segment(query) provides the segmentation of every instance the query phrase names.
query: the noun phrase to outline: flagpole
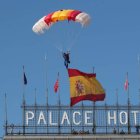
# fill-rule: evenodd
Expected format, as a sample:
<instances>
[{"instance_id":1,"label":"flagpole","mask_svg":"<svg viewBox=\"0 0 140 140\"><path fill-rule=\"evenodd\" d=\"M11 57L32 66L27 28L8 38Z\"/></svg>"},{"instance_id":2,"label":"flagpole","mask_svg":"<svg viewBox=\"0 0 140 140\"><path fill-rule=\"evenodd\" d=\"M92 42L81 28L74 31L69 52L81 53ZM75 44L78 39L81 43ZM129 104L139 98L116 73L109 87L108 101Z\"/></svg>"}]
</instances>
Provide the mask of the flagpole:
<instances>
[{"instance_id":1,"label":"flagpole","mask_svg":"<svg viewBox=\"0 0 140 140\"><path fill-rule=\"evenodd\" d=\"M61 103L60 98L60 88L58 86L58 105L60 106ZM58 71L58 81L60 85L59 76L60 76Z\"/></svg>"},{"instance_id":2,"label":"flagpole","mask_svg":"<svg viewBox=\"0 0 140 140\"><path fill-rule=\"evenodd\" d=\"M23 87L23 106L25 103L25 92L24 79L24 64L23 67L23 79L22 83Z\"/></svg>"},{"instance_id":3,"label":"flagpole","mask_svg":"<svg viewBox=\"0 0 140 140\"><path fill-rule=\"evenodd\" d=\"M48 93L47 80L47 58L45 54L45 60L46 72L46 80L45 84L46 88L46 104L48 107Z\"/></svg>"},{"instance_id":4,"label":"flagpole","mask_svg":"<svg viewBox=\"0 0 140 140\"><path fill-rule=\"evenodd\" d=\"M119 106L118 101L118 89L116 89L116 101L117 113L117 120L118 118L118 104ZM119 134L119 123L117 123L117 130Z\"/></svg>"},{"instance_id":5,"label":"flagpole","mask_svg":"<svg viewBox=\"0 0 140 140\"><path fill-rule=\"evenodd\" d=\"M5 92L5 135L7 135L7 127L8 123L7 114L7 96Z\"/></svg>"},{"instance_id":6,"label":"flagpole","mask_svg":"<svg viewBox=\"0 0 140 140\"><path fill-rule=\"evenodd\" d=\"M25 133L25 103L26 105L25 98L25 91L24 78L24 73L25 75L24 70L24 64L23 67L23 82L22 80L23 88L23 136Z\"/></svg>"},{"instance_id":7,"label":"flagpole","mask_svg":"<svg viewBox=\"0 0 140 140\"><path fill-rule=\"evenodd\" d=\"M106 124L106 135L108 131L107 127L108 129L107 124L107 111L105 111ZM105 110L107 110L107 106L106 99L105 100Z\"/></svg>"},{"instance_id":8,"label":"flagpole","mask_svg":"<svg viewBox=\"0 0 140 140\"><path fill-rule=\"evenodd\" d=\"M84 118L83 120L84 113L83 115L84 111L83 113L84 108L84 104L82 100L82 121L83 123ZM82 124L82 133L84 133L84 125Z\"/></svg>"},{"instance_id":9,"label":"flagpole","mask_svg":"<svg viewBox=\"0 0 140 140\"><path fill-rule=\"evenodd\" d=\"M93 103L93 129L92 130L94 135L96 132L96 121L95 116L96 118L95 111L95 107L96 105L94 100ZM95 67L93 67L93 75L95 72Z\"/></svg>"},{"instance_id":10,"label":"flagpole","mask_svg":"<svg viewBox=\"0 0 140 140\"><path fill-rule=\"evenodd\" d=\"M46 79L45 83L46 89L46 103L47 113L48 115L48 93L47 80L47 57L45 53L45 61L46 73ZM48 134L48 122L47 124L47 129L46 130Z\"/></svg>"},{"instance_id":11,"label":"flagpole","mask_svg":"<svg viewBox=\"0 0 140 140\"><path fill-rule=\"evenodd\" d=\"M139 69L138 67L139 75L139 81L140 79L140 55L138 55L138 65ZM139 102L140 100L140 82L139 84ZM140 106L140 101L139 104Z\"/></svg>"},{"instance_id":12,"label":"flagpole","mask_svg":"<svg viewBox=\"0 0 140 140\"><path fill-rule=\"evenodd\" d=\"M60 134L61 133L60 128L60 104L61 106L60 97L60 88L58 88L58 105L59 109L58 114L59 112L58 117L58 133ZM59 76L60 76L58 71L58 79L57 79L59 82L60 85ZM60 87L60 86L59 85L59 87Z\"/></svg>"},{"instance_id":13,"label":"flagpole","mask_svg":"<svg viewBox=\"0 0 140 140\"><path fill-rule=\"evenodd\" d=\"M57 93L58 93L58 101L57 105L58 111L58 118L57 116L58 120L58 134L62 133L61 132L60 125L60 109L61 105L60 98L60 94L59 81L59 73L58 71L57 79L54 86L54 92Z\"/></svg>"},{"instance_id":14,"label":"flagpole","mask_svg":"<svg viewBox=\"0 0 140 140\"><path fill-rule=\"evenodd\" d=\"M36 123L37 121L37 107L36 94L36 89L35 87L35 92L34 96L36 96L34 98L35 102L34 100L35 112L35 121ZM35 134L36 133L37 135L37 127L35 122Z\"/></svg>"},{"instance_id":15,"label":"flagpole","mask_svg":"<svg viewBox=\"0 0 140 140\"><path fill-rule=\"evenodd\" d=\"M132 133L131 132L130 123L130 99L129 95L130 97L129 92L129 80L128 83L128 88L127 92L128 96L128 134ZM128 71L127 73L127 81L128 79Z\"/></svg>"},{"instance_id":16,"label":"flagpole","mask_svg":"<svg viewBox=\"0 0 140 140\"><path fill-rule=\"evenodd\" d=\"M139 107L140 105L140 88L139 90Z\"/></svg>"},{"instance_id":17,"label":"flagpole","mask_svg":"<svg viewBox=\"0 0 140 140\"><path fill-rule=\"evenodd\" d=\"M140 105L140 55L138 55L138 66L139 78L139 90L138 88L139 96L139 107ZM140 128L139 126L138 124L138 128Z\"/></svg>"},{"instance_id":18,"label":"flagpole","mask_svg":"<svg viewBox=\"0 0 140 140\"><path fill-rule=\"evenodd\" d=\"M116 104L118 107L118 89L116 89Z\"/></svg>"}]
</instances>

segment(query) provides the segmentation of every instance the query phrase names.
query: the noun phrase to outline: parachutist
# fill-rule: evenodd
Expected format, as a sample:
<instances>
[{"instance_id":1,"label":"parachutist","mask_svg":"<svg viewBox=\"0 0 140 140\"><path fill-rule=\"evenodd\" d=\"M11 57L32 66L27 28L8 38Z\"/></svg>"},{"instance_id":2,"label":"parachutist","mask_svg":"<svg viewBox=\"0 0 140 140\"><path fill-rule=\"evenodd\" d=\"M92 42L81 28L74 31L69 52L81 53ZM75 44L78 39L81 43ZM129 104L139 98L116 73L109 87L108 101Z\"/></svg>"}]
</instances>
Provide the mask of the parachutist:
<instances>
[{"instance_id":1,"label":"parachutist","mask_svg":"<svg viewBox=\"0 0 140 140\"><path fill-rule=\"evenodd\" d=\"M68 64L70 64L70 57L69 59L70 52L69 51L65 52L67 53L63 52L62 53L64 60L64 64L68 70Z\"/></svg>"}]
</instances>

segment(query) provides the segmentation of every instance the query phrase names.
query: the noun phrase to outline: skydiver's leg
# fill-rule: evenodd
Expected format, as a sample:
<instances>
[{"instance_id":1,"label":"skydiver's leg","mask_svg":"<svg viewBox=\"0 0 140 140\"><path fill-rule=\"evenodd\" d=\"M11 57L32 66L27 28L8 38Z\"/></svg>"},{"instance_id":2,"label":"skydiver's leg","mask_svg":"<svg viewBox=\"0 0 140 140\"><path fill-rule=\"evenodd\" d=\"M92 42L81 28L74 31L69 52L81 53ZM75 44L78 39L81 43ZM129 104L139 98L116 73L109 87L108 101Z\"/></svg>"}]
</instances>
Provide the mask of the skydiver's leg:
<instances>
[{"instance_id":1,"label":"skydiver's leg","mask_svg":"<svg viewBox=\"0 0 140 140\"><path fill-rule=\"evenodd\" d=\"M66 67L68 70L68 64L67 62Z\"/></svg>"},{"instance_id":2,"label":"skydiver's leg","mask_svg":"<svg viewBox=\"0 0 140 140\"><path fill-rule=\"evenodd\" d=\"M68 65L67 61L64 61L64 65L65 65L67 69Z\"/></svg>"},{"instance_id":3,"label":"skydiver's leg","mask_svg":"<svg viewBox=\"0 0 140 140\"><path fill-rule=\"evenodd\" d=\"M68 54L67 58L67 62L70 63L70 59Z\"/></svg>"}]
</instances>

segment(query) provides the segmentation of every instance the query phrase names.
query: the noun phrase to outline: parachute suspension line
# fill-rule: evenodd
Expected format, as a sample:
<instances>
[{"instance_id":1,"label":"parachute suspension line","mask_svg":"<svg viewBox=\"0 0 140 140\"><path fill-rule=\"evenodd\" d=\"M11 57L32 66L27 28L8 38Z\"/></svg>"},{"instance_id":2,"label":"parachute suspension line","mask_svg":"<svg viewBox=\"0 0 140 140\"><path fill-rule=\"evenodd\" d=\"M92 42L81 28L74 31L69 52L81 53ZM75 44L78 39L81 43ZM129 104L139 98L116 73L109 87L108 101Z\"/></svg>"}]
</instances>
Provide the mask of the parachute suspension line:
<instances>
[{"instance_id":1,"label":"parachute suspension line","mask_svg":"<svg viewBox=\"0 0 140 140\"><path fill-rule=\"evenodd\" d=\"M79 31L75 33L75 35L71 40L68 46L68 50L69 52L76 43L82 31L82 29L79 30Z\"/></svg>"},{"instance_id":2,"label":"parachute suspension line","mask_svg":"<svg viewBox=\"0 0 140 140\"><path fill-rule=\"evenodd\" d=\"M57 50L62 53L63 51L62 44L56 44L54 45Z\"/></svg>"}]
</instances>

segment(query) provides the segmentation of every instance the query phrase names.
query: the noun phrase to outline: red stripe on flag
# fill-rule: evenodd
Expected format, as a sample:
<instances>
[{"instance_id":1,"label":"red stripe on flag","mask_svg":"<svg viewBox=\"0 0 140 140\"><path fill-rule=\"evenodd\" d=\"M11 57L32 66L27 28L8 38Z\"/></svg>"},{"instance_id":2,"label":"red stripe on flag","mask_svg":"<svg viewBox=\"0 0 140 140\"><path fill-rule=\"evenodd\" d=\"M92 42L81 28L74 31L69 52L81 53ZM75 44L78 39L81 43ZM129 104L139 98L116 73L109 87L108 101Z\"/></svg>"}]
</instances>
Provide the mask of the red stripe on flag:
<instances>
[{"instance_id":1,"label":"red stripe on flag","mask_svg":"<svg viewBox=\"0 0 140 140\"><path fill-rule=\"evenodd\" d=\"M101 93L103 94L98 94L96 95L90 94L77 97L72 97L71 100L71 104L70 105L72 106L79 102L83 100L97 101L103 101L105 97L105 93Z\"/></svg>"},{"instance_id":2,"label":"red stripe on flag","mask_svg":"<svg viewBox=\"0 0 140 140\"><path fill-rule=\"evenodd\" d=\"M94 77L96 77L96 74L90 73L85 73L80 71L76 69L68 69L68 71L69 77L80 76Z\"/></svg>"}]
</instances>

